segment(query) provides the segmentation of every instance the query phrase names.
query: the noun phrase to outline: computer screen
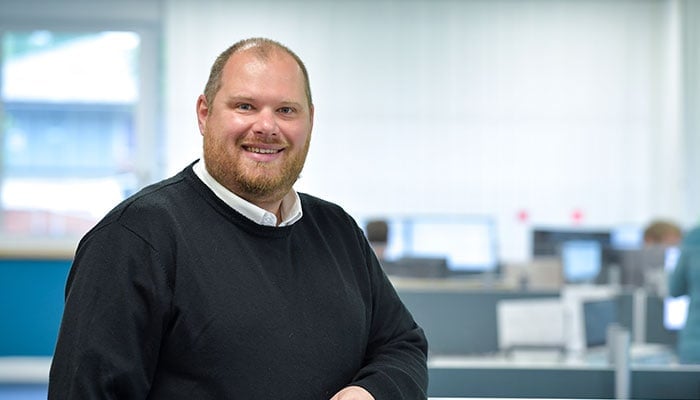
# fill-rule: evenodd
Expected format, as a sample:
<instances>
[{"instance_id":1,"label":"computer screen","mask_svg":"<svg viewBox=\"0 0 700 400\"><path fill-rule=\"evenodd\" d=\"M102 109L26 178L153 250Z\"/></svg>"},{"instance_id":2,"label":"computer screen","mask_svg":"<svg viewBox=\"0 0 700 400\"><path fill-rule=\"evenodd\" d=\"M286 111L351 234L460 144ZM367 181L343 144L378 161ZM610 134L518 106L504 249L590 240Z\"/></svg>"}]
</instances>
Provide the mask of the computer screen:
<instances>
[{"instance_id":1,"label":"computer screen","mask_svg":"<svg viewBox=\"0 0 700 400\"><path fill-rule=\"evenodd\" d=\"M592 240L570 240L562 243L560 247L560 254L563 271L564 280L568 283L583 283L594 282L601 269L602 259L602 245L598 241Z\"/></svg>"},{"instance_id":2,"label":"computer screen","mask_svg":"<svg viewBox=\"0 0 700 400\"><path fill-rule=\"evenodd\" d=\"M447 265L450 272L477 273L481 272L496 271L498 264L496 226L495 222L491 217L485 216L445 215L417 215L415 216L389 217L382 218L389 224L389 234L387 247L384 254L384 258L389 261L400 261L407 258L416 259L443 259L447 261Z\"/></svg>"},{"instance_id":3,"label":"computer screen","mask_svg":"<svg viewBox=\"0 0 700 400\"><path fill-rule=\"evenodd\" d=\"M495 224L492 219L487 217L451 216L442 216L438 217L415 217L407 222L408 239L407 253L412 256L431 257L446 257L450 271L457 272L479 272L492 271L497 268L497 253Z\"/></svg>"},{"instance_id":4,"label":"computer screen","mask_svg":"<svg viewBox=\"0 0 700 400\"><path fill-rule=\"evenodd\" d=\"M562 301L565 306L567 316L565 320L567 328L567 349L573 354L584 351L589 348L599 346L603 335L608 335L602 331L606 329L610 320L617 317L617 308L608 302L617 298L618 288L606 285L574 284L567 284L562 287L560 293Z\"/></svg>"},{"instance_id":5,"label":"computer screen","mask_svg":"<svg viewBox=\"0 0 700 400\"><path fill-rule=\"evenodd\" d=\"M642 247L644 243L643 240L643 228L637 225L620 225L611 229L610 234L610 247L614 249L638 249Z\"/></svg>"},{"instance_id":6,"label":"computer screen","mask_svg":"<svg viewBox=\"0 0 700 400\"><path fill-rule=\"evenodd\" d=\"M551 228L537 227L532 230L532 256L556 256L563 242L578 240L589 241L595 241L599 243L604 247L610 246L611 240L611 231L605 230L578 228Z\"/></svg>"},{"instance_id":7,"label":"computer screen","mask_svg":"<svg viewBox=\"0 0 700 400\"><path fill-rule=\"evenodd\" d=\"M587 348L602 346L606 344L608 327L613 324L618 322L617 313L617 301L613 298L608 299L592 300L587 300L582 303L583 309L585 343Z\"/></svg>"},{"instance_id":8,"label":"computer screen","mask_svg":"<svg viewBox=\"0 0 700 400\"><path fill-rule=\"evenodd\" d=\"M412 256L435 257L443 256L447 258L448 266L451 271L472 271L479 272L496 270L497 262L495 230L494 222L489 218L456 216L452 217L446 216L444 217L417 217L410 220L408 228L410 241L408 252Z\"/></svg>"},{"instance_id":9,"label":"computer screen","mask_svg":"<svg viewBox=\"0 0 700 400\"><path fill-rule=\"evenodd\" d=\"M664 313L663 318L664 327L669 330L679 330L684 327L687 315L687 310L689 301L689 297L687 296L674 297L666 296L664 300ZM666 251L666 255L664 263L664 268L668 277L672 273L675 268L681 250L677 247L669 247Z\"/></svg>"}]
</instances>

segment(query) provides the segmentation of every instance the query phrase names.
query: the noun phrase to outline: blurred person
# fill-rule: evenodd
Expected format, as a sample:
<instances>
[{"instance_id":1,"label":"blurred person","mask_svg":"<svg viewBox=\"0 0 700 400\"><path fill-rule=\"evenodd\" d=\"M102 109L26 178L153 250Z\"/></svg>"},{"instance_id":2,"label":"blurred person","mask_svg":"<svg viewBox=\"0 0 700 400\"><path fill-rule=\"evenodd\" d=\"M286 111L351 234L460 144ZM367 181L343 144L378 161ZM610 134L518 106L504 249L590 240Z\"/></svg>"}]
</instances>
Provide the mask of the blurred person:
<instances>
[{"instance_id":1,"label":"blurred person","mask_svg":"<svg viewBox=\"0 0 700 400\"><path fill-rule=\"evenodd\" d=\"M681 251L675 267L669 278L668 292L670 296L677 297L685 295L689 296L689 302L685 324L679 333L677 347L679 362L684 363L700 363L700 225L686 233L680 247Z\"/></svg>"},{"instance_id":2,"label":"blurred person","mask_svg":"<svg viewBox=\"0 0 700 400\"><path fill-rule=\"evenodd\" d=\"M644 246L676 246L681 242L683 234L682 230L679 225L671 221L665 220L653 220L645 228L643 234L643 240Z\"/></svg>"},{"instance_id":3,"label":"blurred person","mask_svg":"<svg viewBox=\"0 0 700 400\"><path fill-rule=\"evenodd\" d=\"M256 38L239 41L219 55L213 65L203 94L197 99L196 113L203 140L203 157L174 176L143 189L114 208L80 241L66 285L65 309L49 377L49 399L105 398L134 399L309 399L354 400L427 398L427 339L394 290L364 234L350 216L339 206L292 189L304 165L310 142L314 113L307 71L302 61L290 49L270 39Z\"/></svg>"},{"instance_id":4,"label":"blurred person","mask_svg":"<svg viewBox=\"0 0 700 400\"><path fill-rule=\"evenodd\" d=\"M632 253L629 259L622 261L623 271L623 282L632 286L645 288L648 292L663 295L667 290L667 274L664 267L669 251L678 247L683 237L683 231L680 226L671 220L655 219L646 226L643 232L643 245L641 251Z\"/></svg>"},{"instance_id":5,"label":"blurred person","mask_svg":"<svg viewBox=\"0 0 700 400\"><path fill-rule=\"evenodd\" d=\"M383 261L385 257L385 252L388 245L389 228L388 223L384 220L377 219L375 220L370 220L366 225L365 229L368 240L380 261Z\"/></svg>"}]
</instances>

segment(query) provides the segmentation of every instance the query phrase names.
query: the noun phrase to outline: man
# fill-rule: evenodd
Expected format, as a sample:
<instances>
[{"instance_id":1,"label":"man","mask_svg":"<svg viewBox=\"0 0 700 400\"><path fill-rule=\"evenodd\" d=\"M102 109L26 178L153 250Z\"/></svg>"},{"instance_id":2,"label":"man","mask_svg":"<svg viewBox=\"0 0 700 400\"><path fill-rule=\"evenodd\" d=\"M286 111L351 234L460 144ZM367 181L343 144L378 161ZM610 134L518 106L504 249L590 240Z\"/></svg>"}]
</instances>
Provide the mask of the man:
<instances>
[{"instance_id":1,"label":"man","mask_svg":"<svg viewBox=\"0 0 700 400\"><path fill-rule=\"evenodd\" d=\"M204 144L204 157L171 178L146 188L117 206L80 241L67 283L65 310L50 374L49 398L190 399L426 399L426 339L388 281L361 230L340 207L291 189L303 166L309 146L314 110L305 66L293 52L275 41L255 38L239 42L221 54L214 63L204 94L197 99L197 116Z\"/></svg>"}]
</instances>

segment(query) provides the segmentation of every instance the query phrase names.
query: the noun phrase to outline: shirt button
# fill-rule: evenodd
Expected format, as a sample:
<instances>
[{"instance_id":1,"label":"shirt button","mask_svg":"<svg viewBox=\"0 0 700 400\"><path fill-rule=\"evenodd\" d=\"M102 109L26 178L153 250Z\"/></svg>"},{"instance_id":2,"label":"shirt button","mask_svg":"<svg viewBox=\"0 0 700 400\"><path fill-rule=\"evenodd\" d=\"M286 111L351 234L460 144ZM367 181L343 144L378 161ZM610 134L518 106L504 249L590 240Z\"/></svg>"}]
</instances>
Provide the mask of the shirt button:
<instances>
[{"instance_id":1,"label":"shirt button","mask_svg":"<svg viewBox=\"0 0 700 400\"><path fill-rule=\"evenodd\" d=\"M274 225L275 223L275 221L273 217L269 215L265 215L263 218L263 223L267 225Z\"/></svg>"}]
</instances>

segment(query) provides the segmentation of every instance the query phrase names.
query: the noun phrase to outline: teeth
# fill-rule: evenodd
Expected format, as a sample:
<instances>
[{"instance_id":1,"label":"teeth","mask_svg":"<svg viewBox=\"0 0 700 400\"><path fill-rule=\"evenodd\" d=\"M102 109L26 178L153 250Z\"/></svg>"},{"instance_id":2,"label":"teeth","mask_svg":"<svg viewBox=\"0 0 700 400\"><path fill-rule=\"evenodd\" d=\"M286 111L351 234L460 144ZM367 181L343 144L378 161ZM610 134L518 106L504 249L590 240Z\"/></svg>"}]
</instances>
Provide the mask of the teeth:
<instances>
[{"instance_id":1,"label":"teeth","mask_svg":"<svg viewBox=\"0 0 700 400\"><path fill-rule=\"evenodd\" d=\"M271 154L276 153L279 151L272 149L266 149L256 148L250 147L252 148L248 148L248 150L255 153L266 154Z\"/></svg>"}]
</instances>

